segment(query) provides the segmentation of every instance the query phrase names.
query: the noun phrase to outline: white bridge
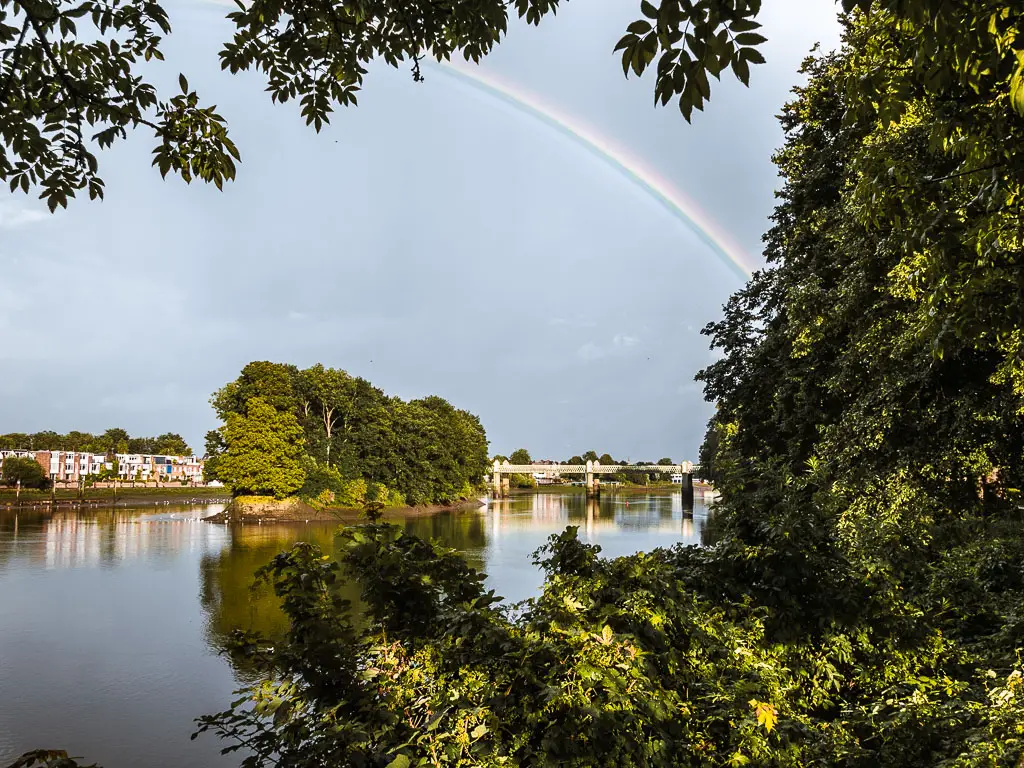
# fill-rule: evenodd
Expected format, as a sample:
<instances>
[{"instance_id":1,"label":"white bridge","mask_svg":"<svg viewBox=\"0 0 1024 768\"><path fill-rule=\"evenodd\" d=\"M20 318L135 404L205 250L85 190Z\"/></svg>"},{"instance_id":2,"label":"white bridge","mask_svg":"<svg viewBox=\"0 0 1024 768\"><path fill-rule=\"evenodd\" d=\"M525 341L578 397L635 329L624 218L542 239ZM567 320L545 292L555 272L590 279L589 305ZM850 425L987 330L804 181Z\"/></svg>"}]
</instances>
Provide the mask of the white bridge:
<instances>
[{"instance_id":1,"label":"white bridge","mask_svg":"<svg viewBox=\"0 0 1024 768\"><path fill-rule=\"evenodd\" d=\"M509 491L509 482L508 475L542 473L558 476L569 474L584 475L588 496L597 496L600 491L600 481L598 476L602 474L616 474L622 472L658 472L682 475L681 487L684 503L692 506L694 498L693 481L694 463L686 462L681 464L603 465L598 462L588 461L584 464L511 464L506 460L499 463L496 459L493 465L492 483L495 497L507 495Z\"/></svg>"}]
</instances>

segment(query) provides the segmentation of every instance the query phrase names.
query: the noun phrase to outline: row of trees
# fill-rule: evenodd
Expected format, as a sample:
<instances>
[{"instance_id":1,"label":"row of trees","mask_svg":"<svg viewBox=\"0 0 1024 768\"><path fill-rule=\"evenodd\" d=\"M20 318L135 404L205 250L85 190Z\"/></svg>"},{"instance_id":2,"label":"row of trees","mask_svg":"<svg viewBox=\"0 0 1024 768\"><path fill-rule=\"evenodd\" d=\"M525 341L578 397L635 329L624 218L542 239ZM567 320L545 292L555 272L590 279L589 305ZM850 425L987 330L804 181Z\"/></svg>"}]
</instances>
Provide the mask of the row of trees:
<instances>
[{"instance_id":1,"label":"row of trees","mask_svg":"<svg viewBox=\"0 0 1024 768\"><path fill-rule=\"evenodd\" d=\"M608 453L599 455L594 451L588 451L581 455L575 455L561 462L565 464L584 464L588 461L605 465L647 465L651 464L668 465L674 464L671 458L662 458L655 462L642 461L616 460ZM521 448L512 452L509 456L496 455L491 459L501 462L507 460L512 464L529 464L534 462L528 449Z\"/></svg>"},{"instance_id":2,"label":"row of trees","mask_svg":"<svg viewBox=\"0 0 1024 768\"><path fill-rule=\"evenodd\" d=\"M62 434L52 431L46 431L34 433L11 433L0 435L0 450L56 450L110 454L120 453L192 456L192 450L181 436L175 433L167 433L154 437L132 437L126 430L119 428L111 428L99 434L77 431Z\"/></svg>"},{"instance_id":3,"label":"row of trees","mask_svg":"<svg viewBox=\"0 0 1024 768\"><path fill-rule=\"evenodd\" d=\"M281 497L297 493L307 498L346 499L356 504L368 495L390 504L452 501L469 495L488 467L486 434L477 417L433 396L407 402L386 394L363 379L319 364L306 369L272 362L254 362L246 365L237 379L215 392L211 402L224 425L207 434L207 475L230 484L237 493L264 493Z\"/></svg>"}]
</instances>

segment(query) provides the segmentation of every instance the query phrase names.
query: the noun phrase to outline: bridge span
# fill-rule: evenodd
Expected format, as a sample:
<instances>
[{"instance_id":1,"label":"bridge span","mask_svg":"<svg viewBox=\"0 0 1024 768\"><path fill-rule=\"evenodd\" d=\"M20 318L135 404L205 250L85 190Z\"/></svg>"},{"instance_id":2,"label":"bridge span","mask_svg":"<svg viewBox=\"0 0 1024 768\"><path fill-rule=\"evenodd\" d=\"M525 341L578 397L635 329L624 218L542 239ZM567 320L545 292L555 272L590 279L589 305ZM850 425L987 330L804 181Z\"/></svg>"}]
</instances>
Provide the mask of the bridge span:
<instances>
[{"instance_id":1,"label":"bridge span","mask_svg":"<svg viewBox=\"0 0 1024 768\"><path fill-rule=\"evenodd\" d=\"M569 475L584 475L587 496L597 496L600 492L600 481L598 476L604 474L616 474L622 472L657 472L681 475L682 479L680 486L684 505L693 507L694 499L693 474L694 466L692 462L670 465L649 464L641 465L603 465L598 462L588 461L584 464L511 464L506 460L499 463L496 459L493 464L492 483L494 497L509 495L509 474L549 473L556 476Z\"/></svg>"}]
</instances>

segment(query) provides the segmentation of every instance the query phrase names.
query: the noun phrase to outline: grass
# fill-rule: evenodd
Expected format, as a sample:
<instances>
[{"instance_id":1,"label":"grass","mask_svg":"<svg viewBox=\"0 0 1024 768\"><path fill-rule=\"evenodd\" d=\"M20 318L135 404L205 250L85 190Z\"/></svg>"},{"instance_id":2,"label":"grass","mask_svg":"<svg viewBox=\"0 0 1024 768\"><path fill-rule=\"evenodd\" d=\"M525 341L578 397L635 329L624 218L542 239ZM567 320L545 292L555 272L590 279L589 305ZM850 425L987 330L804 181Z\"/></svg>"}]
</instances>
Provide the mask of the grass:
<instances>
[{"instance_id":1,"label":"grass","mask_svg":"<svg viewBox=\"0 0 1024 768\"><path fill-rule=\"evenodd\" d=\"M201 498L202 499L226 499L230 497L230 491L225 488L186 487L136 488L119 486L116 490L116 498L118 502L134 500L147 501ZM58 489L52 495L59 501L69 501L81 499L89 501L114 501L115 493L113 488L86 488L80 496L78 489ZM35 503L46 502L51 499L51 490L22 489L20 496L20 503ZM15 503L19 500L15 489L0 489L0 502Z\"/></svg>"}]
</instances>

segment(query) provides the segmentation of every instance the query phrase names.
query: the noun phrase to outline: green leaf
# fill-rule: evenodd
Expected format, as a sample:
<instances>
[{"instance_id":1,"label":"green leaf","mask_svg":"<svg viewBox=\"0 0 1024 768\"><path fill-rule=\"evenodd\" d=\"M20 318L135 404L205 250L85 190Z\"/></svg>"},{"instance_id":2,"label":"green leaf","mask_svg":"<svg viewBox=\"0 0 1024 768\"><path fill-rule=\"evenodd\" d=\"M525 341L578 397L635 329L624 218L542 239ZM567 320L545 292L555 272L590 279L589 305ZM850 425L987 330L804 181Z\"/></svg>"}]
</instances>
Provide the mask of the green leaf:
<instances>
[{"instance_id":1,"label":"green leaf","mask_svg":"<svg viewBox=\"0 0 1024 768\"><path fill-rule=\"evenodd\" d=\"M184 74L179 73L179 83L181 90L183 94L189 94L189 89L188 82Z\"/></svg>"},{"instance_id":2,"label":"green leaf","mask_svg":"<svg viewBox=\"0 0 1024 768\"><path fill-rule=\"evenodd\" d=\"M738 19L730 23L729 28L733 33L748 32L760 28L761 24L750 19Z\"/></svg>"},{"instance_id":3,"label":"green leaf","mask_svg":"<svg viewBox=\"0 0 1024 768\"><path fill-rule=\"evenodd\" d=\"M749 47L745 48L741 48L738 53L738 56L746 61L756 64L761 64L765 63L765 58L758 49Z\"/></svg>"},{"instance_id":4,"label":"green leaf","mask_svg":"<svg viewBox=\"0 0 1024 768\"><path fill-rule=\"evenodd\" d=\"M1013 108L1018 114L1024 116L1024 61L1018 67L1011 80L1010 87L1010 101Z\"/></svg>"},{"instance_id":5,"label":"green leaf","mask_svg":"<svg viewBox=\"0 0 1024 768\"><path fill-rule=\"evenodd\" d=\"M387 764L386 768L409 768L411 762L409 757L403 754L399 754L391 761Z\"/></svg>"},{"instance_id":6,"label":"green leaf","mask_svg":"<svg viewBox=\"0 0 1024 768\"><path fill-rule=\"evenodd\" d=\"M647 21L642 19L633 22L627 27L627 31L636 35L641 35L645 34L651 30L651 24Z\"/></svg>"},{"instance_id":7,"label":"green leaf","mask_svg":"<svg viewBox=\"0 0 1024 768\"><path fill-rule=\"evenodd\" d=\"M735 35L735 39L738 44L745 46L757 45L766 42L767 38L760 34L752 32L746 32Z\"/></svg>"}]
</instances>

